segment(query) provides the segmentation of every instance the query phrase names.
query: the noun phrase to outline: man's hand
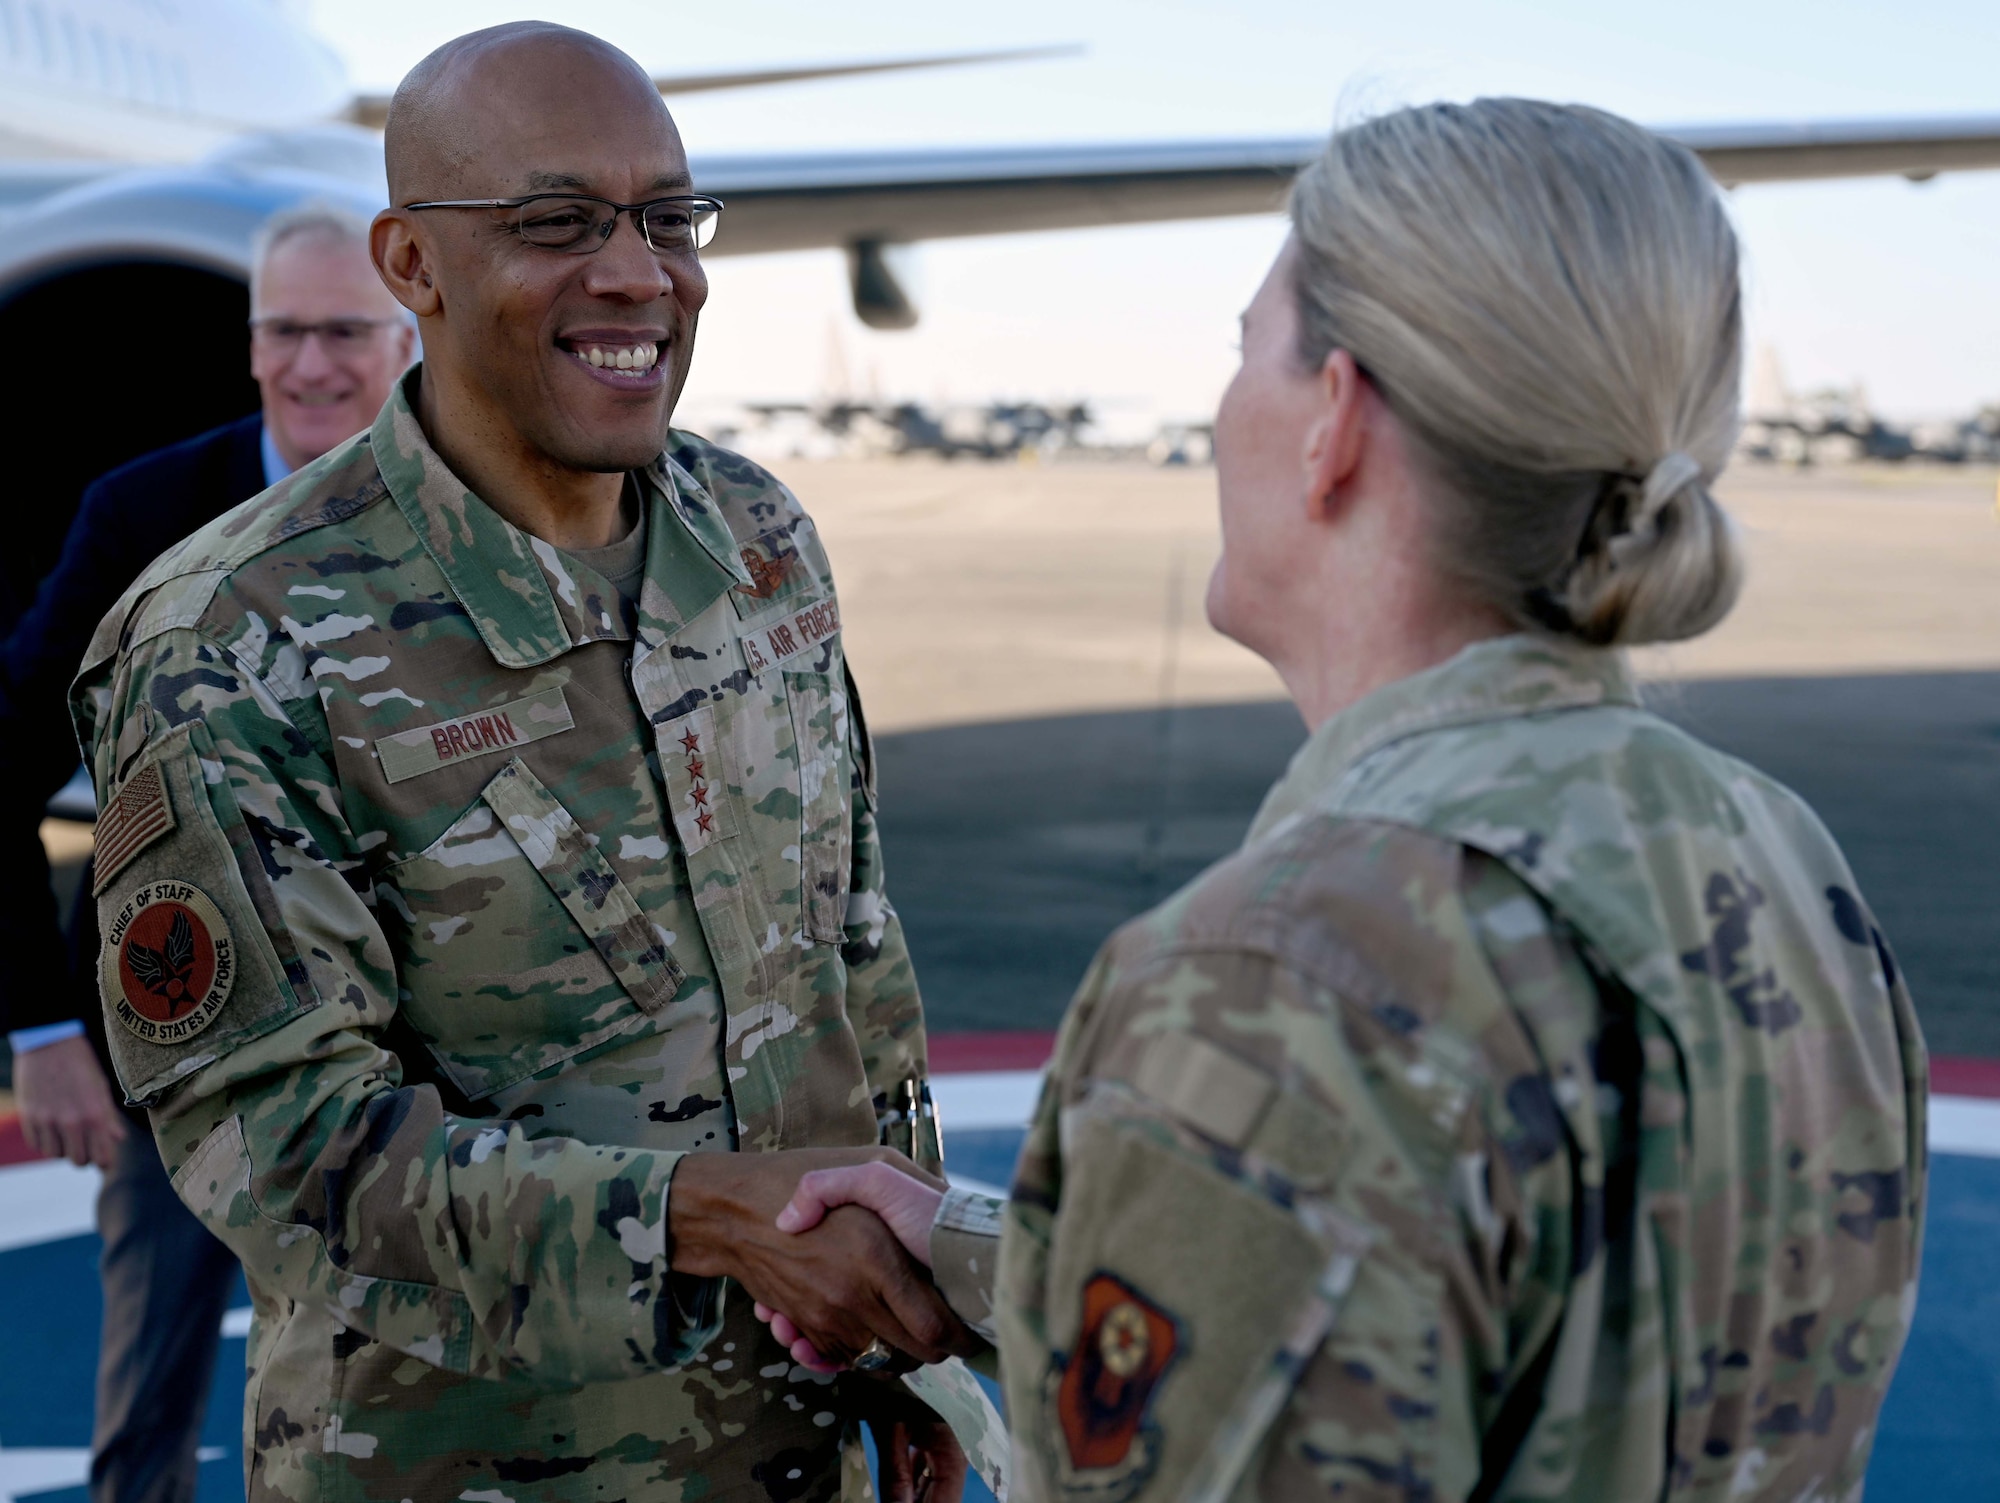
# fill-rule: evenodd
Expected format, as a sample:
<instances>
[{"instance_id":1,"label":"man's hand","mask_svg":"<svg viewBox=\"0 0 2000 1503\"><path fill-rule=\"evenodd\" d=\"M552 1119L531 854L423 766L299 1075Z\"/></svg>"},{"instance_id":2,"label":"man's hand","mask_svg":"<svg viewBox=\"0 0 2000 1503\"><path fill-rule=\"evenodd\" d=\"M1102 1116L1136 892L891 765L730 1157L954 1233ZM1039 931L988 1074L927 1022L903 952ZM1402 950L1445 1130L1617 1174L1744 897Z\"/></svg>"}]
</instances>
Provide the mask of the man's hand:
<instances>
[{"instance_id":1,"label":"man's hand","mask_svg":"<svg viewBox=\"0 0 2000 1503\"><path fill-rule=\"evenodd\" d=\"M47 1158L66 1158L79 1167L90 1163L109 1170L127 1130L87 1036L78 1036L51 1043L16 1056L14 1063L14 1086L24 1133L28 1143Z\"/></svg>"},{"instance_id":2,"label":"man's hand","mask_svg":"<svg viewBox=\"0 0 2000 1503\"><path fill-rule=\"evenodd\" d=\"M763 1306L785 1311L814 1350L836 1360L850 1360L878 1337L910 1359L925 1364L979 1351L983 1344L959 1320L877 1217L855 1206L833 1212L807 1236L778 1230L776 1222L803 1171L862 1163L882 1163L890 1172L921 1178L923 1172L901 1154L879 1149L809 1149L774 1153L692 1153L678 1163L668 1198L673 1269L699 1277L732 1276Z\"/></svg>"}]
</instances>

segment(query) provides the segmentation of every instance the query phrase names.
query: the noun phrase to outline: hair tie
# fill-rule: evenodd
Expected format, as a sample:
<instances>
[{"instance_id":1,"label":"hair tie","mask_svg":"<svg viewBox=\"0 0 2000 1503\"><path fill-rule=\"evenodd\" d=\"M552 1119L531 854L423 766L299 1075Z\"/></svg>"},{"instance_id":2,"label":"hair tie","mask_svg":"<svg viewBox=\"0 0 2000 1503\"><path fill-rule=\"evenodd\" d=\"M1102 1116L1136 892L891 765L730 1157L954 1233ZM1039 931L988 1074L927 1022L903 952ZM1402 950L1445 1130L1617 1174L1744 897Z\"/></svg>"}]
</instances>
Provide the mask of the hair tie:
<instances>
[{"instance_id":1,"label":"hair tie","mask_svg":"<svg viewBox=\"0 0 2000 1503\"><path fill-rule=\"evenodd\" d=\"M1630 520L1630 530L1636 533L1651 532L1660 512L1673 497L1701 475L1701 466L1694 458L1682 451L1671 451L1657 461L1641 483L1639 502Z\"/></svg>"}]
</instances>

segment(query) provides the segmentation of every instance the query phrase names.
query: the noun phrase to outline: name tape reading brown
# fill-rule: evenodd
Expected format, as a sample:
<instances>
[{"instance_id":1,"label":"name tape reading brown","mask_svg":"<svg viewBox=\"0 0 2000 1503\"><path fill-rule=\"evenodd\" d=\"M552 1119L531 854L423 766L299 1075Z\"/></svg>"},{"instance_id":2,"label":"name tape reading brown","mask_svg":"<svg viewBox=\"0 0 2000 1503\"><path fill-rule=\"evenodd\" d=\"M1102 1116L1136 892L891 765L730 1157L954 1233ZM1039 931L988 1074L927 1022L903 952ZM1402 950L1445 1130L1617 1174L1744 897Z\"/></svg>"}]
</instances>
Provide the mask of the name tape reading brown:
<instances>
[{"instance_id":1,"label":"name tape reading brown","mask_svg":"<svg viewBox=\"0 0 2000 1503\"><path fill-rule=\"evenodd\" d=\"M574 721L559 685L498 706L378 739L374 744L387 782L396 783L466 759L517 749L521 746L574 728Z\"/></svg>"}]
</instances>

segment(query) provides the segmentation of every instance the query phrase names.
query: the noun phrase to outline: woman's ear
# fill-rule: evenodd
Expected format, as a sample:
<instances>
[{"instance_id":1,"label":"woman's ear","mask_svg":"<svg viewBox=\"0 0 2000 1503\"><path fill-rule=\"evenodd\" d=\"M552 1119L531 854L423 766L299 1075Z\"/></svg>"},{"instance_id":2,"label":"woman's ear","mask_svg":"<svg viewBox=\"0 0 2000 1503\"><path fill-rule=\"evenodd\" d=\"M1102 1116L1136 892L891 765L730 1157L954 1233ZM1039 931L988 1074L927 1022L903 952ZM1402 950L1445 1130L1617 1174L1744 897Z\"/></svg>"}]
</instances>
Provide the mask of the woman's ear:
<instances>
[{"instance_id":1,"label":"woman's ear","mask_svg":"<svg viewBox=\"0 0 2000 1503\"><path fill-rule=\"evenodd\" d=\"M370 228L370 255L383 282L394 297L419 319L436 315L442 303L429 263L426 249L416 233L416 227L406 212L393 209L379 213Z\"/></svg>"},{"instance_id":2,"label":"woman's ear","mask_svg":"<svg viewBox=\"0 0 2000 1503\"><path fill-rule=\"evenodd\" d=\"M1318 409L1306 430L1303 456L1306 504L1314 520L1330 519L1337 497L1347 488L1361 464L1367 445L1370 395L1359 367L1349 352L1336 348L1329 353L1315 379Z\"/></svg>"}]
</instances>

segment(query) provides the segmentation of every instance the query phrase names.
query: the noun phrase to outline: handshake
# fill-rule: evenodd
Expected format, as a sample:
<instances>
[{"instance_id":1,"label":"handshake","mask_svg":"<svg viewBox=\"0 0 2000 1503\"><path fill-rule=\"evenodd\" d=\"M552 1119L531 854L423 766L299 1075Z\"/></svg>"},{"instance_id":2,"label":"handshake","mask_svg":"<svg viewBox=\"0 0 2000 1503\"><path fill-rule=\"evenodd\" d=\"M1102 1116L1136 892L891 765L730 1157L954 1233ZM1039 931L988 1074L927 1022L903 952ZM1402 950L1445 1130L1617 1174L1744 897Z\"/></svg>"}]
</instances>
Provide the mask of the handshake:
<instances>
[{"instance_id":1,"label":"handshake","mask_svg":"<svg viewBox=\"0 0 2000 1503\"><path fill-rule=\"evenodd\" d=\"M746 1289L796 1361L823 1372L847 1368L903 1370L981 1351L984 1344L952 1311L928 1277L930 1228L945 1186L894 1149L805 1149L763 1154L692 1154L680 1161L668 1200L674 1271L702 1277L731 1276ZM881 1360L884 1345L895 1355Z\"/></svg>"},{"instance_id":2,"label":"handshake","mask_svg":"<svg viewBox=\"0 0 2000 1503\"><path fill-rule=\"evenodd\" d=\"M953 1311L929 1277L931 1228L946 1185L891 1148L794 1150L750 1154L690 1153L676 1167L668 1209L673 1271L699 1277L731 1277L751 1295L757 1312L798 1363L814 1371L898 1374L954 1356L976 1356L986 1345ZM897 1383L883 1389L883 1414L870 1420L881 1459L883 1496L890 1503L954 1503L962 1489L967 1461L948 1427L905 1397Z\"/></svg>"}]
</instances>

